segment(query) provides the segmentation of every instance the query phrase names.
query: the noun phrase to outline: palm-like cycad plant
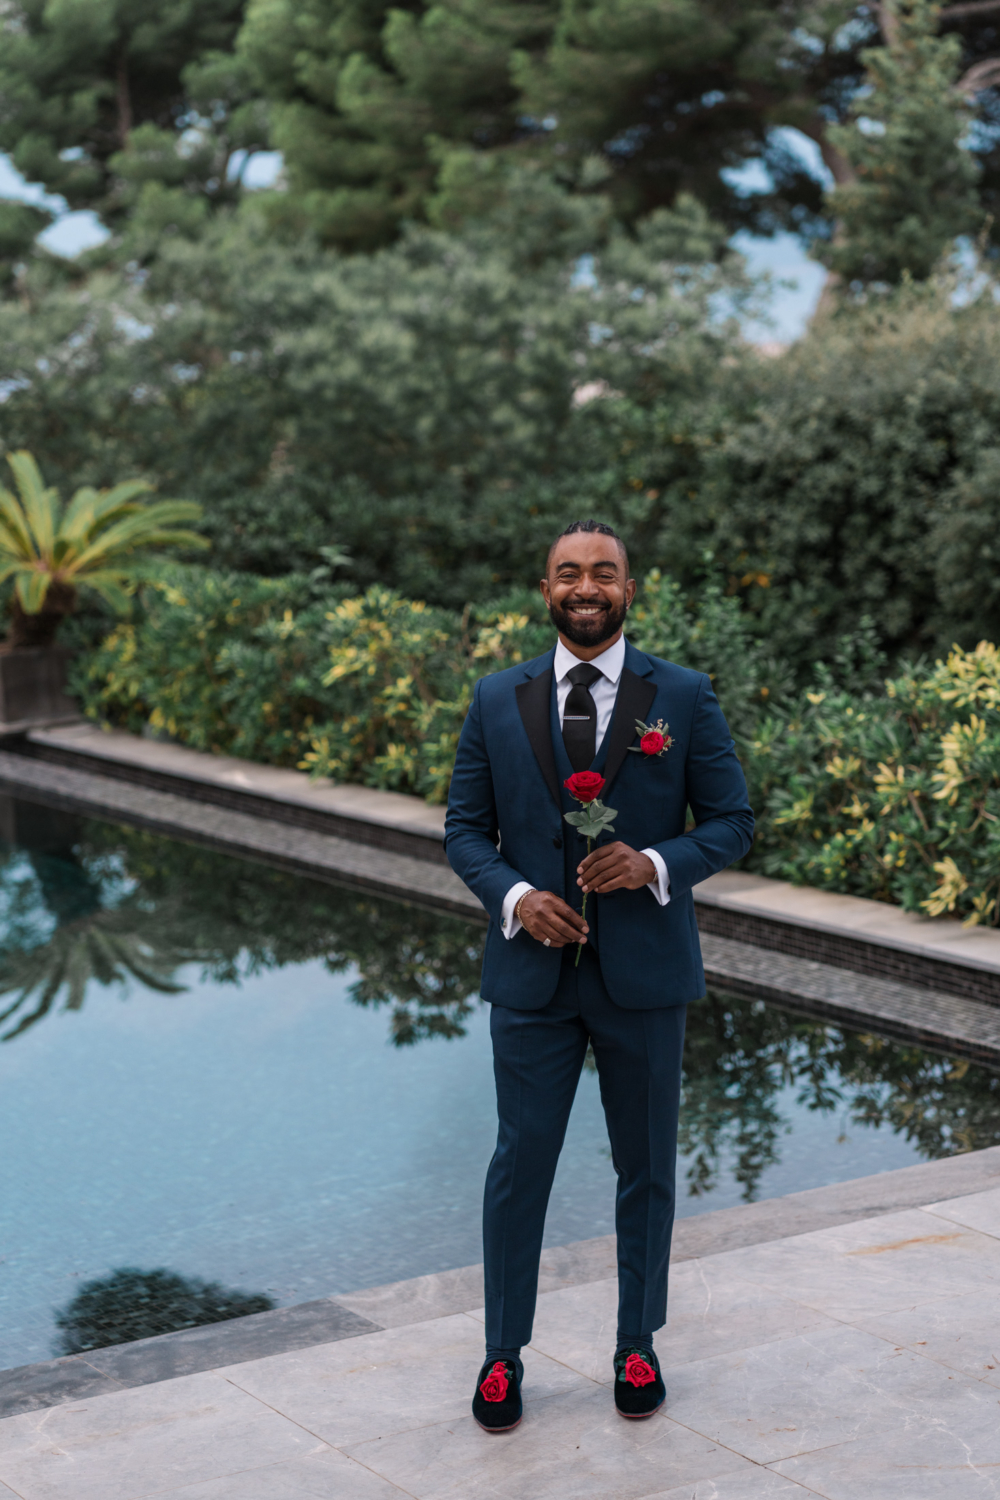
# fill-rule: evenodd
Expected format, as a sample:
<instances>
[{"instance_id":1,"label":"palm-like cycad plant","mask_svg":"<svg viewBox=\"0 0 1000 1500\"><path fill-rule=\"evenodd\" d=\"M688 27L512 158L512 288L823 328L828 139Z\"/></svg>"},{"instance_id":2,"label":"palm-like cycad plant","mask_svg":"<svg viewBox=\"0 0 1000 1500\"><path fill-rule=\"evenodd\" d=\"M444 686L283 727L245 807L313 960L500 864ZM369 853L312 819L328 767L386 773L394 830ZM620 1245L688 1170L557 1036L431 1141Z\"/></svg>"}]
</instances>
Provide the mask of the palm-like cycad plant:
<instances>
[{"instance_id":1,"label":"palm-like cycad plant","mask_svg":"<svg viewBox=\"0 0 1000 1500\"><path fill-rule=\"evenodd\" d=\"M127 606L125 586L131 570L123 564L138 551L166 545L207 546L206 539L177 525L198 519L202 508L194 502L173 499L146 504L139 499L153 487L142 480L125 481L108 490L80 487L64 508L56 490L46 487L32 454L22 451L7 456L17 484L17 496L0 486L0 582L14 575L16 582L9 644L16 647L51 645L61 619L73 610L80 585L92 588L117 610Z\"/></svg>"}]
</instances>

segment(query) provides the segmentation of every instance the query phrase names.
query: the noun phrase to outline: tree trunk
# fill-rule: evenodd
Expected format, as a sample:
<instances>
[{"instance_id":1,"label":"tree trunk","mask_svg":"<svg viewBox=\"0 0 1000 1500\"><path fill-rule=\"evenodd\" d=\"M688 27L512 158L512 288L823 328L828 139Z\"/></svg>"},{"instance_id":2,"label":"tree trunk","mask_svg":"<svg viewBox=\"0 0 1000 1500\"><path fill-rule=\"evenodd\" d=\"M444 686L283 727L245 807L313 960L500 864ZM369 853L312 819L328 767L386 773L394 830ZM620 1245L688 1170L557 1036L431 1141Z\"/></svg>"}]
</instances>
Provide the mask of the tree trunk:
<instances>
[{"instance_id":1,"label":"tree trunk","mask_svg":"<svg viewBox=\"0 0 1000 1500\"><path fill-rule=\"evenodd\" d=\"M35 614L25 613L16 592L11 601L11 621L5 644L12 648L50 646L54 644L59 626L63 619L74 610L76 599L76 589L64 583L51 583L47 593L44 608Z\"/></svg>"},{"instance_id":2,"label":"tree trunk","mask_svg":"<svg viewBox=\"0 0 1000 1500\"><path fill-rule=\"evenodd\" d=\"M128 71L127 53L123 45L118 61L116 81L117 87L117 103L118 113L117 130L120 147L124 150L128 143L128 136L132 128L133 118Z\"/></svg>"}]
</instances>

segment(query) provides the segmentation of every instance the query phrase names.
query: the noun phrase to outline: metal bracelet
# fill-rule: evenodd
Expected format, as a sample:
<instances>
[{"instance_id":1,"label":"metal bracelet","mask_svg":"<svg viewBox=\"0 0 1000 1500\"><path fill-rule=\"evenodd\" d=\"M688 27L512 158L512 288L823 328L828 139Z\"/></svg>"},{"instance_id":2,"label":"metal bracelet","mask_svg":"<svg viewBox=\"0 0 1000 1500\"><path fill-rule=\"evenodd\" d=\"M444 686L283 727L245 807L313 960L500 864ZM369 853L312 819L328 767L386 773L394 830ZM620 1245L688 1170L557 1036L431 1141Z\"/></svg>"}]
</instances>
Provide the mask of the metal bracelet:
<instances>
[{"instance_id":1,"label":"metal bracelet","mask_svg":"<svg viewBox=\"0 0 1000 1500\"><path fill-rule=\"evenodd\" d=\"M531 890L527 891L522 894L515 906L513 915L515 921L520 921L520 909L523 902L529 894L533 894L534 888Z\"/></svg>"}]
</instances>

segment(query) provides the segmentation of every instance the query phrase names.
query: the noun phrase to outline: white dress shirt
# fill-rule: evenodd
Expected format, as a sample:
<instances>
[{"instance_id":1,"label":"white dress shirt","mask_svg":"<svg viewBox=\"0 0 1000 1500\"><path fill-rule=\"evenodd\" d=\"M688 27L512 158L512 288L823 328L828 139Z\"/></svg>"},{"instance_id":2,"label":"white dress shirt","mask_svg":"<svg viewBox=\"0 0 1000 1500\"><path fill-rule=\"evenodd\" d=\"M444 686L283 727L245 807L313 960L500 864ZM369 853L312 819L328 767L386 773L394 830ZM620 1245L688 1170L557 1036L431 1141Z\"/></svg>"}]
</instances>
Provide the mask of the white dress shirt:
<instances>
[{"instance_id":1,"label":"white dress shirt","mask_svg":"<svg viewBox=\"0 0 1000 1500\"><path fill-rule=\"evenodd\" d=\"M625 658L625 639L620 638L589 663L602 674L589 688L597 710L596 743L600 746L611 721ZM558 717L562 726L567 701L572 685L568 673L582 662L559 640L556 646L553 670L555 675ZM530 883L522 881L512 886L504 900L501 913L501 929L508 940L516 936L523 924L514 915L514 909L523 894L535 889ZM641 850L654 864L657 876L646 887L662 907L670 901L668 872L662 856L652 848Z\"/></svg>"}]
</instances>

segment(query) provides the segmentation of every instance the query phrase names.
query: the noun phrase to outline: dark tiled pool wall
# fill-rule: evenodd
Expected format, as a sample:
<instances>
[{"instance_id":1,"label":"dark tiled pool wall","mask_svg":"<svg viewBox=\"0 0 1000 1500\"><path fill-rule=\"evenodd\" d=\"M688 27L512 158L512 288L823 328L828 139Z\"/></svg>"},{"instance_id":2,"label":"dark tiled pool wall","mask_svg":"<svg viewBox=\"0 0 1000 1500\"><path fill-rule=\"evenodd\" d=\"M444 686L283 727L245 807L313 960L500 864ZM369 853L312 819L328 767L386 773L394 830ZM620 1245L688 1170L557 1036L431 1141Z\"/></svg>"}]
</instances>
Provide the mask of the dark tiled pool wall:
<instances>
[{"instance_id":1,"label":"dark tiled pool wall","mask_svg":"<svg viewBox=\"0 0 1000 1500\"><path fill-rule=\"evenodd\" d=\"M697 921L701 933L727 938L758 947L919 988L926 987L982 1003L1000 1007L1000 975L910 953L903 950L741 912L696 902Z\"/></svg>"},{"instance_id":2,"label":"dark tiled pool wall","mask_svg":"<svg viewBox=\"0 0 1000 1500\"><path fill-rule=\"evenodd\" d=\"M3 748L31 759L92 773L208 804L337 837L373 847L416 857L433 864L448 865L440 839L308 807L264 796L249 790L233 789L117 761L113 764L75 750L31 743L25 736L4 741Z\"/></svg>"}]
</instances>

